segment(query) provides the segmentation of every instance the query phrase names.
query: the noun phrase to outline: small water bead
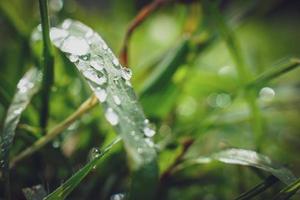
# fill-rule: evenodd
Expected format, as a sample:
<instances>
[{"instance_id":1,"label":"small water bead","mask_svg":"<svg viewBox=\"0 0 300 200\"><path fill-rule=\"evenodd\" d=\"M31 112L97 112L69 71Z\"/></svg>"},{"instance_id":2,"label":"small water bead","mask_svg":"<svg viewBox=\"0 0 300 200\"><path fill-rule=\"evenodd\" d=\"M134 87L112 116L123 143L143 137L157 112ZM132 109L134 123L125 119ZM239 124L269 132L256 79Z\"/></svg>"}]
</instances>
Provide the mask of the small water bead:
<instances>
[{"instance_id":1,"label":"small water bead","mask_svg":"<svg viewBox=\"0 0 300 200\"><path fill-rule=\"evenodd\" d=\"M62 25L62 28L67 29L69 28L72 22L72 20L68 19L66 21L65 19Z\"/></svg>"},{"instance_id":2,"label":"small water bead","mask_svg":"<svg viewBox=\"0 0 300 200\"><path fill-rule=\"evenodd\" d=\"M99 85L102 85L107 82L107 78L103 75L98 74L98 73L93 70L85 70L84 72L83 70L83 75L88 79L93 82Z\"/></svg>"},{"instance_id":3,"label":"small water bead","mask_svg":"<svg viewBox=\"0 0 300 200\"><path fill-rule=\"evenodd\" d=\"M97 88L96 88L94 92L95 92L96 97L98 98L100 102L105 102L107 98L107 94L106 90L103 89L99 87Z\"/></svg>"},{"instance_id":4,"label":"small water bead","mask_svg":"<svg viewBox=\"0 0 300 200\"><path fill-rule=\"evenodd\" d=\"M34 87L34 84L28 80L26 79L21 79L17 86L17 87L21 93L25 93L30 89Z\"/></svg>"},{"instance_id":5,"label":"small water bead","mask_svg":"<svg viewBox=\"0 0 300 200\"><path fill-rule=\"evenodd\" d=\"M155 130L154 130L149 127L145 127L143 130L145 136L148 137L153 137L155 134L156 133Z\"/></svg>"},{"instance_id":6,"label":"small water bead","mask_svg":"<svg viewBox=\"0 0 300 200\"><path fill-rule=\"evenodd\" d=\"M51 28L50 33L50 37L52 41L62 40L63 39L68 36L68 32L66 30L57 28L53 27L55 28Z\"/></svg>"},{"instance_id":7,"label":"small water bead","mask_svg":"<svg viewBox=\"0 0 300 200\"><path fill-rule=\"evenodd\" d=\"M93 60L93 61L90 62L90 66L99 71L103 70L104 67L98 63L98 62Z\"/></svg>"},{"instance_id":8,"label":"small water bead","mask_svg":"<svg viewBox=\"0 0 300 200\"><path fill-rule=\"evenodd\" d=\"M15 115L18 115L22 113L23 109L24 108L19 108L13 111Z\"/></svg>"},{"instance_id":9,"label":"small water bead","mask_svg":"<svg viewBox=\"0 0 300 200\"><path fill-rule=\"evenodd\" d=\"M122 72L121 70L121 76L126 80L130 80L132 76L132 73L131 69L123 67L121 68Z\"/></svg>"},{"instance_id":10,"label":"small water bead","mask_svg":"<svg viewBox=\"0 0 300 200\"><path fill-rule=\"evenodd\" d=\"M85 61L89 60L90 58L90 54L85 54L87 55L80 56L81 59Z\"/></svg>"},{"instance_id":11,"label":"small water bead","mask_svg":"<svg viewBox=\"0 0 300 200\"><path fill-rule=\"evenodd\" d=\"M120 105L121 104L121 100L120 99L117 95L113 95L113 99L116 104L116 105Z\"/></svg>"},{"instance_id":12,"label":"small water bead","mask_svg":"<svg viewBox=\"0 0 300 200\"><path fill-rule=\"evenodd\" d=\"M149 147L154 147L154 145L153 141L149 138L145 138L145 142L147 143Z\"/></svg>"},{"instance_id":13,"label":"small water bead","mask_svg":"<svg viewBox=\"0 0 300 200\"><path fill-rule=\"evenodd\" d=\"M87 54L89 50L90 49L88 44L85 39L73 36L69 36L71 37L66 38L60 48L63 51L72 54L82 56Z\"/></svg>"},{"instance_id":14,"label":"small water bead","mask_svg":"<svg viewBox=\"0 0 300 200\"><path fill-rule=\"evenodd\" d=\"M274 97L275 96L275 92L272 88L268 87L265 87L261 89L259 93L259 95L260 99L267 102L267 101L271 101Z\"/></svg>"},{"instance_id":15,"label":"small water bead","mask_svg":"<svg viewBox=\"0 0 300 200\"><path fill-rule=\"evenodd\" d=\"M89 153L89 161L91 161L99 157L102 153L100 149L95 147L91 149Z\"/></svg>"},{"instance_id":16,"label":"small water bead","mask_svg":"<svg viewBox=\"0 0 300 200\"><path fill-rule=\"evenodd\" d=\"M78 61L79 59L80 58L76 55L71 54L69 57L69 60L74 63Z\"/></svg>"},{"instance_id":17,"label":"small water bead","mask_svg":"<svg viewBox=\"0 0 300 200\"><path fill-rule=\"evenodd\" d=\"M114 66L119 66L119 62L117 58L114 58L113 61L112 61Z\"/></svg>"},{"instance_id":18,"label":"small water bead","mask_svg":"<svg viewBox=\"0 0 300 200\"><path fill-rule=\"evenodd\" d=\"M103 50L107 50L108 48L108 47L104 42L102 45Z\"/></svg>"},{"instance_id":19,"label":"small water bead","mask_svg":"<svg viewBox=\"0 0 300 200\"><path fill-rule=\"evenodd\" d=\"M109 123L114 126L118 124L119 123L119 119L118 115L114 112L112 108L108 108L106 112L105 111L105 116Z\"/></svg>"},{"instance_id":20,"label":"small water bead","mask_svg":"<svg viewBox=\"0 0 300 200\"><path fill-rule=\"evenodd\" d=\"M117 193L119 194L115 194L110 197L110 200L123 200L125 197L125 195L121 193Z\"/></svg>"}]
</instances>

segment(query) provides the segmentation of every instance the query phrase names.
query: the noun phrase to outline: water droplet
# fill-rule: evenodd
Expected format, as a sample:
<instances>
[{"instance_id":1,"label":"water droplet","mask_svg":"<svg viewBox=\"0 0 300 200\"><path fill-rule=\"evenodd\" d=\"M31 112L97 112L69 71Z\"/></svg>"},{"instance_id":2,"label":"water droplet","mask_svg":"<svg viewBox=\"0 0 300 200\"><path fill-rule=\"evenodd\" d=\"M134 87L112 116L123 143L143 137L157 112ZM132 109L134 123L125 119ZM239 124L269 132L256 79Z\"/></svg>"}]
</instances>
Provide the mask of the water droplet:
<instances>
[{"instance_id":1,"label":"water droplet","mask_svg":"<svg viewBox=\"0 0 300 200\"><path fill-rule=\"evenodd\" d=\"M23 109L21 108L19 108L13 111L15 115L18 115L22 113Z\"/></svg>"},{"instance_id":2,"label":"water droplet","mask_svg":"<svg viewBox=\"0 0 300 200\"><path fill-rule=\"evenodd\" d=\"M30 89L34 87L34 84L28 80L26 79L21 79L18 84L17 87L21 93L25 93Z\"/></svg>"},{"instance_id":3,"label":"water droplet","mask_svg":"<svg viewBox=\"0 0 300 200\"><path fill-rule=\"evenodd\" d=\"M116 104L116 105L120 105L121 103L121 102L120 98L116 95L115 96L114 94L113 99Z\"/></svg>"},{"instance_id":4,"label":"water droplet","mask_svg":"<svg viewBox=\"0 0 300 200\"><path fill-rule=\"evenodd\" d=\"M149 124L149 119L145 119L144 122L144 124L147 124L145 125Z\"/></svg>"},{"instance_id":5,"label":"water droplet","mask_svg":"<svg viewBox=\"0 0 300 200\"><path fill-rule=\"evenodd\" d=\"M55 148L59 148L60 146L60 141L58 140L54 140L52 144L53 147Z\"/></svg>"},{"instance_id":6,"label":"water droplet","mask_svg":"<svg viewBox=\"0 0 300 200\"><path fill-rule=\"evenodd\" d=\"M123 67L121 68L122 72L121 70L121 76L126 80L130 80L132 76L132 73L131 69Z\"/></svg>"},{"instance_id":7,"label":"water droplet","mask_svg":"<svg viewBox=\"0 0 300 200\"><path fill-rule=\"evenodd\" d=\"M149 147L154 147L154 145L153 141L149 138L145 138L145 142L147 143Z\"/></svg>"},{"instance_id":8,"label":"water droplet","mask_svg":"<svg viewBox=\"0 0 300 200\"><path fill-rule=\"evenodd\" d=\"M89 153L89 161L91 161L99 157L102 153L100 149L95 147L91 149Z\"/></svg>"},{"instance_id":9,"label":"water droplet","mask_svg":"<svg viewBox=\"0 0 300 200\"><path fill-rule=\"evenodd\" d=\"M97 98L98 98L100 102L105 102L107 97L107 93L106 90L103 89L99 87L98 86L95 90L95 94Z\"/></svg>"},{"instance_id":10,"label":"water droplet","mask_svg":"<svg viewBox=\"0 0 300 200\"><path fill-rule=\"evenodd\" d=\"M118 66L119 64L119 62L117 58L114 58L113 61L112 61L115 66Z\"/></svg>"},{"instance_id":11,"label":"water droplet","mask_svg":"<svg viewBox=\"0 0 300 200\"><path fill-rule=\"evenodd\" d=\"M266 101L270 101L274 98L275 94L275 92L272 88L268 87L265 87L261 89L259 93L259 96L261 100Z\"/></svg>"},{"instance_id":12,"label":"water droplet","mask_svg":"<svg viewBox=\"0 0 300 200\"><path fill-rule=\"evenodd\" d=\"M87 55L80 56L81 59L85 61L89 60L90 58L90 54L85 54Z\"/></svg>"},{"instance_id":13,"label":"water droplet","mask_svg":"<svg viewBox=\"0 0 300 200\"><path fill-rule=\"evenodd\" d=\"M114 126L118 124L119 123L119 119L118 115L114 112L112 108L108 108L105 114L105 116L109 123Z\"/></svg>"},{"instance_id":14,"label":"water droplet","mask_svg":"<svg viewBox=\"0 0 300 200\"><path fill-rule=\"evenodd\" d=\"M92 37L94 33L91 29L87 32L86 31L85 37L88 38Z\"/></svg>"},{"instance_id":15,"label":"water droplet","mask_svg":"<svg viewBox=\"0 0 300 200\"><path fill-rule=\"evenodd\" d=\"M69 57L70 61L74 63L78 61L79 57L76 55L71 54Z\"/></svg>"},{"instance_id":16,"label":"water droplet","mask_svg":"<svg viewBox=\"0 0 300 200\"><path fill-rule=\"evenodd\" d=\"M66 30L53 27L52 29L51 27L50 33L50 37L52 41L62 40L64 38L68 36L68 32Z\"/></svg>"},{"instance_id":17,"label":"water droplet","mask_svg":"<svg viewBox=\"0 0 300 200\"><path fill-rule=\"evenodd\" d=\"M63 7L63 1L61 0L51 0L50 2L49 0L49 5L50 9L57 12L61 10Z\"/></svg>"},{"instance_id":18,"label":"water droplet","mask_svg":"<svg viewBox=\"0 0 300 200\"><path fill-rule=\"evenodd\" d=\"M110 197L110 200L123 200L125 197L125 195L121 193L117 193L119 194L115 194Z\"/></svg>"},{"instance_id":19,"label":"water droplet","mask_svg":"<svg viewBox=\"0 0 300 200\"><path fill-rule=\"evenodd\" d=\"M67 29L69 28L72 22L72 20L68 19L66 21L65 19L62 25L62 28Z\"/></svg>"},{"instance_id":20,"label":"water droplet","mask_svg":"<svg viewBox=\"0 0 300 200\"><path fill-rule=\"evenodd\" d=\"M149 137L153 137L155 134L156 133L155 130L154 130L149 127L145 127L143 130L143 131L145 135L145 136Z\"/></svg>"},{"instance_id":21,"label":"water droplet","mask_svg":"<svg viewBox=\"0 0 300 200\"><path fill-rule=\"evenodd\" d=\"M104 42L102 45L103 50L107 50L108 48L108 47Z\"/></svg>"},{"instance_id":22,"label":"water droplet","mask_svg":"<svg viewBox=\"0 0 300 200\"><path fill-rule=\"evenodd\" d=\"M104 67L98 63L98 62L93 60L93 61L90 62L91 67L92 67L97 70L99 71L103 70Z\"/></svg>"},{"instance_id":23,"label":"water droplet","mask_svg":"<svg viewBox=\"0 0 300 200\"><path fill-rule=\"evenodd\" d=\"M216 105L221 108L223 108L229 106L231 102L231 98L229 94L223 93L221 93L217 95L216 100Z\"/></svg>"},{"instance_id":24,"label":"water droplet","mask_svg":"<svg viewBox=\"0 0 300 200\"><path fill-rule=\"evenodd\" d=\"M99 85L102 85L107 82L107 78L103 75L102 76L95 71L93 70L87 70L83 71L83 74L86 78Z\"/></svg>"},{"instance_id":25,"label":"water droplet","mask_svg":"<svg viewBox=\"0 0 300 200\"><path fill-rule=\"evenodd\" d=\"M68 53L76 55L85 55L87 54L89 50L89 46L85 39L73 36L69 36L71 37L66 38L63 43L61 47L61 50Z\"/></svg>"}]
</instances>

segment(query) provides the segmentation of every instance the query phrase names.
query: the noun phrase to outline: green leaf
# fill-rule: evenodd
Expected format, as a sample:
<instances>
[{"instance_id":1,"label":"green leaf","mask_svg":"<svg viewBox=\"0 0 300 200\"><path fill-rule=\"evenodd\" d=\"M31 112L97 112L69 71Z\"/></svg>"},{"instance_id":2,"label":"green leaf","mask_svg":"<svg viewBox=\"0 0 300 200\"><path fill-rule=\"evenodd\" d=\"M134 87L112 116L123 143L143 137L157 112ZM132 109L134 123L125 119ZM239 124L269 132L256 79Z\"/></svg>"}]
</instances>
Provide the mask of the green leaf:
<instances>
[{"instance_id":1,"label":"green leaf","mask_svg":"<svg viewBox=\"0 0 300 200\"><path fill-rule=\"evenodd\" d=\"M98 166L100 162L102 157L116 144L120 141L120 138L118 137L102 151L101 151L96 155L94 157L91 161L82 168L79 170L71 177L53 192L43 199L46 200L62 200L66 198L78 185L89 173L90 171L94 169Z\"/></svg>"},{"instance_id":2,"label":"green leaf","mask_svg":"<svg viewBox=\"0 0 300 200\"><path fill-rule=\"evenodd\" d=\"M170 108L175 103L176 97L178 93L178 89L172 81L173 76L180 66L186 62L187 56L189 52L189 42L188 38L184 38L177 46L172 49L160 63L156 66L154 70L146 80L141 89L140 95L141 97L141 102L144 108L146 113L156 116L162 116L169 112ZM159 101L159 99L164 99L164 101Z\"/></svg>"},{"instance_id":3,"label":"green leaf","mask_svg":"<svg viewBox=\"0 0 300 200\"><path fill-rule=\"evenodd\" d=\"M271 68L257 77L246 86L251 87L255 87L260 86L268 82L269 81L274 79L300 66L300 60L298 59L291 59L286 62L277 66Z\"/></svg>"},{"instance_id":4,"label":"green leaf","mask_svg":"<svg viewBox=\"0 0 300 200\"><path fill-rule=\"evenodd\" d=\"M215 153L209 156L200 157L195 159L188 160L179 168L186 166L196 164L202 164L209 163L213 161L217 161L222 162L227 164L240 165L249 166L260 169L266 171L270 173L284 183L288 185L295 181L296 177L292 173L292 172L278 164L274 162L268 157L251 150L239 149L232 148Z\"/></svg>"},{"instance_id":5,"label":"green leaf","mask_svg":"<svg viewBox=\"0 0 300 200\"><path fill-rule=\"evenodd\" d=\"M298 179L280 191L280 193L273 199L276 200L285 200L289 199L294 195L295 195L300 188L300 180L298 177Z\"/></svg>"},{"instance_id":6,"label":"green leaf","mask_svg":"<svg viewBox=\"0 0 300 200\"><path fill-rule=\"evenodd\" d=\"M24 195L27 200L41 200L47 195L45 190L42 185L37 185L35 186L34 186L30 188L26 188L22 189Z\"/></svg>"},{"instance_id":7,"label":"green leaf","mask_svg":"<svg viewBox=\"0 0 300 200\"><path fill-rule=\"evenodd\" d=\"M66 19L60 27L56 28L52 28L50 34L52 42L62 51L66 54L70 61L74 63L77 68L85 78L88 84L104 107L105 112L104 114L107 120L115 129L122 138L131 161L133 172L137 176L134 176L130 196L131 199L138 199L145 195L146 199L153 199L155 194L156 186L156 182L158 179L158 172L156 158L156 153L150 138L146 138L147 132L152 131L140 105L139 104L130 82L131 74L130 70L121 66L115 56L100 36L91 29L79 22ZM150 186L147 182L153 183ZM142 170L147 168L147 172Z\"/></svg>"},{"instance_id":8,"label":"green leaf","mask_svg":"<svg viewBox=\"0 0 300 200\"><path fill-rule=\"evenodd\" d=\"M0 150L1 148L0 161L1 167L4 171L8 170L9 165L8 161L9 157L9 151L13 141L15 135L15 131L18 123L19 123L20 119L22 113L30 102L34 94L38 91L41 81L41 73L35 68L31 68L21 79L18 83L16 92L14 96L11 104L8 109L4 124L2 133L0 137Z\"/></svg>"}]
</instances>

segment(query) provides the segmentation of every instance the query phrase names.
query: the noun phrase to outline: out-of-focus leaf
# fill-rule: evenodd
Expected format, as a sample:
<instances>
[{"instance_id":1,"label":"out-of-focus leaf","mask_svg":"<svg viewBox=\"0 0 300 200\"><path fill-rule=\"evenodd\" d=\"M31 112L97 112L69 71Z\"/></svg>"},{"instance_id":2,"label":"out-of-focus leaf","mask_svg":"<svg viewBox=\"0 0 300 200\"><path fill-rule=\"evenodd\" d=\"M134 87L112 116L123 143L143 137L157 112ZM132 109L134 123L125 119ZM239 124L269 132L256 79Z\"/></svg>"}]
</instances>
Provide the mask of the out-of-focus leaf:
<instances>
[{"instance_id":1,"label":"out-of-focus leaf","mask_svg":"<svg viewBox=\"0 0 300 200\"><path fill-rule=\"evenodd\" d=\"M117 59L107 45L98 34L88 27L79 22L68 19L64 21L61 27L57 28L52 28L50 34L52 42L61 50L66 54L85 78L88 84L104 107L105 112L104 114L107 120L121 136L124 142L127 151L131 161L134 176L132 182L132 187L129 198L134 199L153 199L155 194L156 184L158 177L158 172L156 160L156 153L150 138L146 138L147 133L150 129L148 120L146 120L145 116L138 102L130 82L131 74L130 70L122 67Z\"/></svg>"},{"instance_id":2,"label":"out-of-focus leaf","mask_svg":"<svg viewBox=\"0 0 300 200\"><path fill-rule=\"evenodd\" d=\"M210 156L205 156L194 159L188 160L182 164L180 168L186 166L197 164L204 164L209 163L213 161L219 161L228 164L241 165L254 167L268 172L275 176L281 181L287 185L293 183L296 179L296 178L291 171L278 164L274 162L268 157L251 150L239 149L232 148L215 153Z\"/></svg>"},{"instance_id":3,"label":"out-of-focus leaf","mask_svg":"<svg viewBox=\"0 0 300 200\"><path fill-rule=\"evenodd\" d=\"M30 188L26 188L22 189L24 195L27 200L41 200L47 195L45 190L41 185L37 185L35 186L34 186Z\"/></svg>"},{"instance_id":4,"label":"out-of-focus leaf","mask_svg":"<svg viewBox=\"0 0 300 200\"><path fill-rule=\"evenodd\" d=\"M43 199L46 200L62 200L66 198L78 185L89 173L91 170L96 168L100 162L102 157L117 143L120 141L120 138L118 137L102 151L99 152L95 155L94 155L92 160L82 168L79 170L71 177L59 187L45 198Z\"/></svg>"},{"instance_id":5,"label":"out-of-focus leaf","mask_svg":"<svg viewBox=\"0 0 300 200\"><path fill-rule=\"evenodd\" d=\"M280 191L280 193L273 199L276 200L285 200L289 199L294 195L295 195L300 188L300 180L298 177L298 179Z\"/></svg>"},{"instance_id":6,"label":"out-of-focus leaf","mask_svg":"<svg viewBox=\"0 0 300 200\"><path fill-rule=\"evenodd\" d=\"M11 146L15 135L15 130L20 119L22 113L30 102L33 95L37 92L40 85L41 79L41 73L35 68L31 68L22 78L18 83L16 92L14 96L11 104L8 109L4 124L2 133L0 137L0 164L2 169L8 170L8 166L9 152Z\"/></svg>"},{"instance_id":7,"label":"out-of-focus leaf","mask_svg":"<svg viewBox=\"0 0 300 200\"><path fill-rule=\"evenodd\" d=\"M145 108L145 112L151 115L157 116L162 116L166 114L170 109L175 101L176 98L174 98L177 92L176 87L172 81L172 78L178 68L186 62L186 59L189 52L189 42L188 38L184 38L175 48L170 51L162 61L158 64L145 82L141 89L140 95L141 102L144 108ZM159 99L164 99L164 101L159 101Z\"/></svg>"}]
</instances>

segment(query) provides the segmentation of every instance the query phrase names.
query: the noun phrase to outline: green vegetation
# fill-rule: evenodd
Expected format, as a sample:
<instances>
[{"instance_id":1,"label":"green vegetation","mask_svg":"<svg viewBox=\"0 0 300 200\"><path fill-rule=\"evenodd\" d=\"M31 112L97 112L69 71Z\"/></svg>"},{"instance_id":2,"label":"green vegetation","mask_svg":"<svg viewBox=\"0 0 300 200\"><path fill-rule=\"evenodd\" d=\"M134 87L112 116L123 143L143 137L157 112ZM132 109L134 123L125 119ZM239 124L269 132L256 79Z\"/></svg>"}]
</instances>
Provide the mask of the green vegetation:
<instances>
[{"instance_id":1,"label":"green vegetation","mask_svg":"<svg viewBox=\"0 0 300 200\"><path fill-rule=\"evenodd\" d=\"M12 0L0 2L0 67L0 199L54 200L75 199L149 200L158 199L186 200L195 199L213 200L218 199L299 199L299 180L299 110L300 40L299 3L295 1L217 1L202 0L88 1L48 0L30 1Z\"/></svg>"}]
</instances>

